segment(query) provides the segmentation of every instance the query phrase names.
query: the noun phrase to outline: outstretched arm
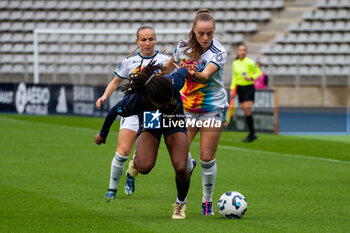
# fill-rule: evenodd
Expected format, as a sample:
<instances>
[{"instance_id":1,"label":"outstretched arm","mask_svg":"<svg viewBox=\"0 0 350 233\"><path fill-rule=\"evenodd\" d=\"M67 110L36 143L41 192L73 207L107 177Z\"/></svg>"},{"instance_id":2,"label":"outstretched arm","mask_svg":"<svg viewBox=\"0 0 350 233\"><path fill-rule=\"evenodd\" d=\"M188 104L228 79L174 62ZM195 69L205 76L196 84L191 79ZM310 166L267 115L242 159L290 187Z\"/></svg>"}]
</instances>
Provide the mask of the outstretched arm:
<instances>
[{"instance_id":1,"label":"outstretched arm","mask_svg":"<svg viewBox=\"0 0 350 233\"><path fill-rule=\"evenodd\" d=\"M95 135L94 139L96 143L97 144L99 145L106 142L106 139L108 135L109 131L109 130L117 116L121 114L123 110L123 101L120 101L109 111L106 117L101 130L98 134Z\"/></svg>"},{"instance_id":2,"label":"outstretched arm","mask_svg":"<svg viewBox=\"0 0 350 233\"><path fill-rule=\"evenodd\" d=\"M109 96L117 89L123 80L117 76L115 76L113 80L109 83L105 90L104 94L96 101L96 105L98 109L100 109L102 104L106 101Z\"/></svg>"},{"instance_id":3,"label":"outstretched arm","mask_svg":"<svg viewBox=\"0 0 350 233\"><path fill-rule=\"evenodd\" d=\"M104 123L100 132L96 135L95 136L95 141L99 146L101 143L105 143L107 137L109 132L110 128L118 115L125 117L137 114L140 110L140 107L138 103L139 97L139 96L136 92L135 94L129 95L125 95L123 99L124 100L119 101L108 113L105 119Z\"/></svg>"},{"instance_id":4,"label":"outstretched arm","mask_svg":"<svg viewBox=\"0 0 350 233\"><path fill-rule=\"evenodd\" d=\"M202 72L198 72L198 71L191 77L195 79L195 80L201 83L203 83L207 81L218 69L218 68L215 64L211 63L209 63Z\"/></svg>"},{"instance_id":5,"label":"outstretched arm","mask_svg":"<svg viewBox=\"0 0 350 233\"><path fill-rule=\"evenodd\" d=\"M162 66L166 69L163 72L163 74L169 74L177 67L173 64L175 64L174 56L171 56L170 60Z\"/></svg>"}]
</instances>

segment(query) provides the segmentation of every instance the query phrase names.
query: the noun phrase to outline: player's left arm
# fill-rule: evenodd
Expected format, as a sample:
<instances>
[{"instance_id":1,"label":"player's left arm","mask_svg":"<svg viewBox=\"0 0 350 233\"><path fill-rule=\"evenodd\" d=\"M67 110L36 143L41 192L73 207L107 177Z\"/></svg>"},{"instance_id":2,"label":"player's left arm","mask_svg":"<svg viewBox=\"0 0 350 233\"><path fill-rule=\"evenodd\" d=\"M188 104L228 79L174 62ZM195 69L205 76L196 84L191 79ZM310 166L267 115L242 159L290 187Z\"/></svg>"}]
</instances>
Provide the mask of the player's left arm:
<instances>
[{"instance_id":1,"label":"player's left arm","mask_svg":"<svg viewBox=\"0 0 350 233\"><path fill-rule=\"evenodd\" d=\"M184 85L185 84L185 80L189 72L188 73L188 69L191 69L191 67L181 67L181 68L177 65L175 63L174 68L175 66L178 70L170 75L167 75L168 78L172 84L175 89L175 90L180 91Z\"/></svg>"},{"instance_id":2,"label":"player's left arm","mask_svg":"<svg viewBox=\"0 0 350 233\"><path fill-rule=\"evenodd\" d=\"M198 71L191 77L195 79L195 80L201 83L203 83L207 81L218 69L218 68L215 64L211 63L209 63L202 72L198 72Z\"/></svg>"},{"instance_id":3,"label":"player's left arm","mask_svg":"<svg viewBox=\"0 0 350 233\"><path fill-rule=\"evenodd\" d=\"M224 64L226 63L227 55L228 54L224 51L215 55L212 59L207 65L202 72L198 72L198 70L192 77L197 81L203 83L207 81L216 71L221 70L224 68Z\"/></svg>"},{"instance_id":4,"label":"player's left arm","mask_svg":"<svg viewBox=\"0 0 350 233\"><path fill-rule=\"evenodd\" d=\"M252 65L251 63L251 68L249 69L251 69L253 74L251 78L254 80L258 79L262 74L262 72L258 65L257 65L254 61Z\"/></svg>"}]
</instances>

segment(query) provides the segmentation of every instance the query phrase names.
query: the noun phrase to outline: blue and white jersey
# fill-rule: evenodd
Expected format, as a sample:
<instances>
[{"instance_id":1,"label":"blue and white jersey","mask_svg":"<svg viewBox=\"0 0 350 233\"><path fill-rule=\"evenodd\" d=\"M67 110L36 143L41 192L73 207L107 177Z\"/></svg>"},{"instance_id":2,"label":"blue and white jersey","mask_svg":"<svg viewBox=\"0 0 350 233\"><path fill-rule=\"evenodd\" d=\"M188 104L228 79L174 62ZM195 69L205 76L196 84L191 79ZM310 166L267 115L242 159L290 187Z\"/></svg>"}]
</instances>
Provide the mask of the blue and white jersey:
<instances>
[{"instance_id":1,"label":"blue and white jersey","mask_svg":"<svg viewBox=\"0 0 350 233\"><path fill-rule=\"evenodd\" d=\"M152 61L156 61L157 64L164 65L170 58L169 54L162 53L156 50L153 56L147 57L142 56L140 52L134 54L124 59L123 61L117 68L114 72L115 75L124 80L125 79L132 73L134 73L139 69L143 70L142 69L146 66Z\"/></svg>"},{"instance_id":2,"label":"blue and white jersey","mask_svg":"<svg viewBox=\"0 0 350 233\"><path fill-rule=\"evenodd\" d=\"M227 96L224 87L223 72L227 57L227 53L225 49L217 40L213 39L207 51L202 54L198 62L199 72L202 72L209 63L216 65L218 69L206 82L202 83L196 81L189 76L186 79L186 83L182 90L183 102L184 109L189 112L201 113L208 112L212 112L227 107ZM174 53L174 59L176 63L185 63L191 60L185 53L186 47L183 42L179 42Z\"/></svg>"}]
</instances>

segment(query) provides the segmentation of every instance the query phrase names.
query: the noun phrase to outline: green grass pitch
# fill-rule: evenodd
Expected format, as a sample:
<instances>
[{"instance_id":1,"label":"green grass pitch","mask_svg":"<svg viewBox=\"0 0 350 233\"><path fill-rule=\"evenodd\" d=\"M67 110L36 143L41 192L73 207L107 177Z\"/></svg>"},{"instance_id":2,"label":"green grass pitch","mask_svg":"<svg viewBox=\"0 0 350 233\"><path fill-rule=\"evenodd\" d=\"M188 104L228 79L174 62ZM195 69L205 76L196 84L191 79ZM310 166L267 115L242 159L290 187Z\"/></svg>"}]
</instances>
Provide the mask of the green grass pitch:
<instances>
[{"instance_id":1,"label":"green grass pitch","mask_svg":"<svg viewBox=\"0 0 350 233\"><path fill-rule=\"evenodd\" d=\"M222 218L215 209L216 216L200 216L202 190L199 165L194 172L188 196L187 215L186 220L171 220L172 205L176 197L174 174L164 143L162 141L156 165L149 175L138 175L136 182L136 193L130 197L126 196L123 191L125 176L121 180L116 200L106 204L103 198L109 182L110 164L115 151L118 125L117 121L113 126L113 131L107 140L107 145L96 146L92 138L99 130L103 122L103 118L89 118L81 117L0 115L0 232L176 232L350 232L350 136L310 136L306 137L259 134L259 138L255 143L245 144L240 141L246 134L233 132L224 132L217 153L218 172L214 193L214 202L226 191L239 191L247 198L248 208L246 216L242 219L227 220ZM199 138L197 137L191 148L192 156L198 160Z\"/></svg>"}]
</instances>

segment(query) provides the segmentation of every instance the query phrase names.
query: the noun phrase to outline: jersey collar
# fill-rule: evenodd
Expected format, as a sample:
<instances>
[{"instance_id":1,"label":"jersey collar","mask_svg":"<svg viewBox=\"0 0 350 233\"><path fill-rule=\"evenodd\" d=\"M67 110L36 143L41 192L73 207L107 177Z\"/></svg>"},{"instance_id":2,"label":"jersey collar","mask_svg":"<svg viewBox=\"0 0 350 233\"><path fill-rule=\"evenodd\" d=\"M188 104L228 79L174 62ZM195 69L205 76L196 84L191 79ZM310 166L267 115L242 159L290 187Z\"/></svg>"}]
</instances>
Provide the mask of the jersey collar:
<instances>
[{"instance_id":1,"label":"jersey collar","mask_svg":"<svg viewBox=\"0 0 350 233\"><path fill-rule=\"evenodd\" d=\"M141 54L141 52L138 52L139 56L144 59L149 59L153 58L157 55L159 51L157 50L155 50L155 52L152 56L146 57Z\"/></svg>"}]
</instances>

